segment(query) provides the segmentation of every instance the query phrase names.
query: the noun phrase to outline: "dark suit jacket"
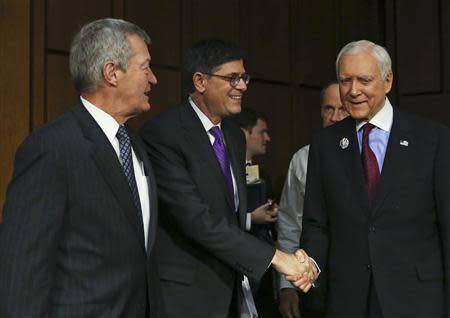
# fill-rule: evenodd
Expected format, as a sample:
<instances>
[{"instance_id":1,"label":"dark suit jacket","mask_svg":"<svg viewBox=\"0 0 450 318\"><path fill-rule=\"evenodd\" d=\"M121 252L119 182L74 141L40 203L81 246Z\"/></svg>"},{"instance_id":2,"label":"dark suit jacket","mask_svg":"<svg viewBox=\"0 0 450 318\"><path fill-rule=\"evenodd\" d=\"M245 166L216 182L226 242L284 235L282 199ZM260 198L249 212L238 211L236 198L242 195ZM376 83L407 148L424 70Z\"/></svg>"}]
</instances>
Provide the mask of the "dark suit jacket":
<instances>
[{"instance_id":1,"label":"dark suit jacket","mask_svg":"<svg viewBox=\"0 0 450 318\"><path fill-rule=\"evenodd\" d=\"M447 128L417 117L394 110L394 118L381 175L373 208L369 208L364 176L355 128L355 121L350 117L323 130L316 136L310 148L303 228L301 245L328 275L328 317L364 317L367 302L369 283L371 276L385 318L440 317L449 317L450 237L450 136ZM342 149L339 142L343 137L349 140L349 148Z\"/></svg>"},{"instance_id":2,"label":"dark suit jacket","mask_svg":"<svg viewBox=\"0 0 450 318\"><path fill-rule=\"evenodd\" d=\"M233 123L223 119L222 127L238 189L240 203L238 213L234 211L230 196L228 195L224 178L207 134L200 120L188 102L183 103L171 109L144 126L141 135L148 148L149 156L155 169L160 203L160 215L158 241L156 247L161 279L163 300L169 313L167 317L227 317L233 290L240 290L235 288L237 277L240 283L241 273L258 280L267 268L274 254L274 248L244 232L246 214L245 165L245 139L240 129Z\"/></svg>"},{"instance_id":3,"label":"dark suit jacket","mask_svg":"<svg viewBox=\"0 0 450 318\"><path fill-rule=\"evenodd\" d=\"M157 218L156 186L151 166L139 139L131 134L134 150L143 162L148 178L151 211L147 254L144 245L144 236L137 210L133 203L132 194L115 151L99 126L78 100L77 105L68 113L30 135L20 147L16 155L14 175L8 189L0 232L0 318L13 317L145 317L146 303L150 304L151 317L157 317L158 301L157 279L154 257L154 246Z\"/></svg>"}]
</instances>

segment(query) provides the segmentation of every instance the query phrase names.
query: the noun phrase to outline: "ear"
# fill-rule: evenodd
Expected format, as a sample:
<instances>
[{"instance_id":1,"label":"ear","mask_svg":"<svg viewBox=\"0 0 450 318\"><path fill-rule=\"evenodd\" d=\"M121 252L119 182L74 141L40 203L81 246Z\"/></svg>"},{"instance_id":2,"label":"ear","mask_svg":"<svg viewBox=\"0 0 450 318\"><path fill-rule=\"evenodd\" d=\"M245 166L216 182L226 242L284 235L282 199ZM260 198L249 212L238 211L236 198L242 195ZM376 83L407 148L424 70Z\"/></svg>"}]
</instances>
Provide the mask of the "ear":
<instances>
[{"instance_id":1,"label":"ear","mask_svg":"<svg viewBox=\"0 0 450 318\"><path fill-rule=\"evenodd\" d=\"M241 129L244 133L246 138L248 138L250 135L249 131L246 129L241 127Z\"/></svg>"},{"instance_id":2,"label":"ear","mask_svg":"<svg viewBox=\"0 0 450 318\"><path fill-rule=\"evenodd\" d=\"M200 72L195 72L192 78L194 86L199 93L204 93L204 92L206 89L206 79L204 74Z\"/></svg>"},{"instance_id":3,"label":"ear","mask_svg":"<svg viewBox=\"0 0 450 318\"><path fill-rule=\"evenodd\" d=\"M103 73L103 77L104 79L109 85L113 86L117 86L118 74L118 70L115 64L111 61L107 61L103 66L103 70L102 68Z\"/></svg>"},{"instance_id":4,"label":"ear","mask_svg":"<svg viewBox=\"0 0 450 318\"><path fill-rule=\"evenodd\" d=\"M390 72L386 75L384 86L385 84L385 94L389 93L392 87L393 79L393 74L394 73Z\"/></svg>"}]
</instances>

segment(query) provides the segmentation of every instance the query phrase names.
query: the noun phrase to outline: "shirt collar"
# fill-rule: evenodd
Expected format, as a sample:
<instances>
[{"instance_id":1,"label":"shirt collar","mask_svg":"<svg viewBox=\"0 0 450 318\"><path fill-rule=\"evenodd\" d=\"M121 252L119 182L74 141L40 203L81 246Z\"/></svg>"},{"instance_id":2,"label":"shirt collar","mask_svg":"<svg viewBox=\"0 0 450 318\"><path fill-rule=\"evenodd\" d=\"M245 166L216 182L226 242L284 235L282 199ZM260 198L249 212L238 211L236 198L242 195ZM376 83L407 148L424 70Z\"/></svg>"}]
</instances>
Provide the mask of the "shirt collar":
<instances>
[{"instance_id":1,"label":"shirt collar","mask_svg":"<svg viewBox=\"0 0 450 318\"><path fill-rule=\"evenodd\" d=\"M118 129L120 125L117 122L112 116L82 97L80 96L81 101L84 106L100 127L107 137L111 144L116 136Z\"/></svg>"},{"instance_id":2,"label":"shirt collar","mask_svg":"<svg viewBox=\"0 0 450 318\"><path fill-rule=\"evenodd\" d=\"M383 106L375 115L369 122L370 123L382 130L387 131L385 132L390 132L392 126L393 118L393 108L388 98L386 96L385 101L385 102ZM357 121L356 126L356 131L360 131L358 130L367 123L367 121Z\"/></svg>"},{"instance_id":3,"label":"shirt collar","mask_svg":"<svg viewBox=\"0 0 450 318\"><path fill-rule=\"evenodd\" d=\"M190 95L188 98L190 104L199 118L202 123L203 126L206 131L209 132L209 131L212 127L217 126L220 128L221 128L221 123L219 123L216 125L214 125L208 117L200 110L191 97Z\"/></svg>"}]
</instances>

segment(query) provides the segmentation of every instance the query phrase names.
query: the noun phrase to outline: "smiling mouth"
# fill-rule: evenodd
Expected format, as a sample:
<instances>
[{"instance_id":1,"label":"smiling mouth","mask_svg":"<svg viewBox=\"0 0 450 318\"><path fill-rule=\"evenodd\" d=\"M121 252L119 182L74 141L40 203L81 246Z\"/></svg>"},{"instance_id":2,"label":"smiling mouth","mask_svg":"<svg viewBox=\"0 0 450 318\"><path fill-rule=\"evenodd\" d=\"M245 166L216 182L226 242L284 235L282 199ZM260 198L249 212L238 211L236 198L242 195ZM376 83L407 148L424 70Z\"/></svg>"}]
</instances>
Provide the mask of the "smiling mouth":
<instances>
[{"instance_id":1,"label":"smiling mouth","mask_svg":"<svg viewBox=\"0 0 450 318\"><path fill-rule=\"evenodd\" d=\"M234 100L241 101L242 99L242 95L233 95L229 96L229 97Z\"/></svg>"}]
</instances>

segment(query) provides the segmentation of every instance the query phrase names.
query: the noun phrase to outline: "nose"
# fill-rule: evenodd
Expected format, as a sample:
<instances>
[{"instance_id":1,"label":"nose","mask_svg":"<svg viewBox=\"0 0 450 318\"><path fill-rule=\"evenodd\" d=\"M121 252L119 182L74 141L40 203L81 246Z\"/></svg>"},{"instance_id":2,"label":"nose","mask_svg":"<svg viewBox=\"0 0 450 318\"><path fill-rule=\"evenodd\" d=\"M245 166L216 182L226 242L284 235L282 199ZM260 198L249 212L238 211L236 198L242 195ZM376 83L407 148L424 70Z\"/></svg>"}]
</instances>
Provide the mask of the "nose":
<instances>
[{"instance_id":1,"label":"nose","mask_svg":"<svg viewBox=\"0 0 450 318\"><path fill-rule=\"evenodd\" d=\"M331 122L334 123L335 123L341 120L342 119L340 115L340 111L339 108L335 108L333 111L333 113L330 119Z\"/></svg>"},{"instance_id":2,"label":"nose","mask_svg":"<svg viewBox=\"0 0 450 318\"><path fill-rule=\"evenodd\" d=\"M147 75L148 82L154 85L158 84L157 83L157 79L155 75L151 69L152 68L149 68L148 77Z\"/></svg>"},{"instance_id":3,"label":"nose","mask_svg":"<svg viewBox=\"0 0 450 318\"><path fill-rule=\"evenodd\" d=\"M269 134L267 133L265 133L265 136L266 142L270 142L271 140L271 138Z\"/></svg>"},{"instance_id":4,"label":"nose","mask_svg":"<svg viewBox=\"0 0 450 318\"><path fill-rule=\"evenodd\" d=\"M353 96L357 96L361 93L360 92L359 86L356 80L353 80L351 86L350 94Z\"/></svg>"},{"instance_id":5,"label":"nose","mask_svg":"<svg viewBox=\"0 0 450 318\"><path fill-rule=\"evenodd\" d=\"M247 89L247 85L243 79L244 78L240 78L238 84L234 87L237 89L242 91L246 91Z\"/></svg>"}]
</instances>

